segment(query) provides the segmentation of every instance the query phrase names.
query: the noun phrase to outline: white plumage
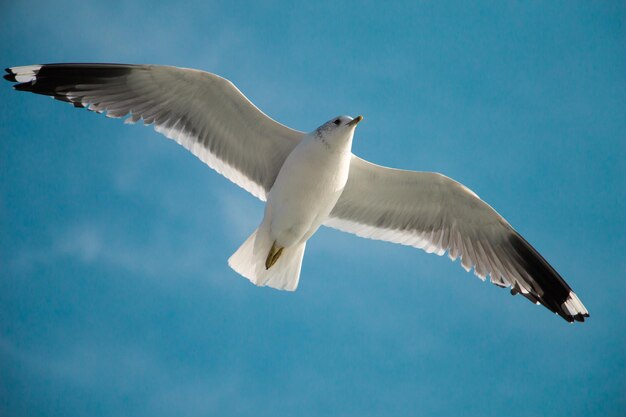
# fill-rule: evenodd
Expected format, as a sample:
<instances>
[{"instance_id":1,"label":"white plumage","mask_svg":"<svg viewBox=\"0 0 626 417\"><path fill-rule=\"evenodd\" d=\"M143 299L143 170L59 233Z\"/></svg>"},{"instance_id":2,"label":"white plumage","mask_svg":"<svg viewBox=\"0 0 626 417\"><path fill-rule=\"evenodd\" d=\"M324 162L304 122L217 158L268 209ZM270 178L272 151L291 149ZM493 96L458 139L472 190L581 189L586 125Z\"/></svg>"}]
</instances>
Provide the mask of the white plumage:
<instances>
[{"instance_id":1,"label":"white plumage","mask_svg":"<svg viewBox=\"0 0 626 417\"><path fill-rule=\"evenodd\" d=\"M461 259L461 265L483 279L489 276L494 284L510 288L513 294L520 293L535 303L540 303L569 321L583 321L589 314L576 295L554 269L500 215L468 188L440 174L399 170L375 165L351 154L351 146L355 127L361 119L341 116L306 134L279 124L260 111L229 81L216 75L196 70L151 65L91 64L50 64L8 68L5 78L16 83L15 89L46 95L116 118L129 116L125 122L153 124L156 130L179 143L212 168L267 203L263 222L229 260L230 267L256 284L294 291L298 284L306 242L322 224L363 237L384 240L423 249L427 252Z\"/></svg>"}]
</instances>

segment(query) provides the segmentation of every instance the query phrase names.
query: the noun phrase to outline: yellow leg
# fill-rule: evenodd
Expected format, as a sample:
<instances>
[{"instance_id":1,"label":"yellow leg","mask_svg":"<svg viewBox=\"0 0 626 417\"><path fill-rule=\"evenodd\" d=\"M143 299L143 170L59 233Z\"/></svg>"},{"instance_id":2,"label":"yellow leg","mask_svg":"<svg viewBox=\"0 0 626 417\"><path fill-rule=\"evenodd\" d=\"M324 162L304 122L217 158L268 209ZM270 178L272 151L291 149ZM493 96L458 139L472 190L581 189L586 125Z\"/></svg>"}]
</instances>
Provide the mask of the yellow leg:
<instances>
[{"instance_id":1,"label":"yellow leg","mask_svg":"<svg viewBox=\"0 0 626 417\"><path fill-rule=\"evenodd\" d=\"M284 248L282 247L278 247L276 246L276 242L274 242L269 252L265 262L266 270L273 266L279 258L281 255Z\"/></svg>"}]
</instances>

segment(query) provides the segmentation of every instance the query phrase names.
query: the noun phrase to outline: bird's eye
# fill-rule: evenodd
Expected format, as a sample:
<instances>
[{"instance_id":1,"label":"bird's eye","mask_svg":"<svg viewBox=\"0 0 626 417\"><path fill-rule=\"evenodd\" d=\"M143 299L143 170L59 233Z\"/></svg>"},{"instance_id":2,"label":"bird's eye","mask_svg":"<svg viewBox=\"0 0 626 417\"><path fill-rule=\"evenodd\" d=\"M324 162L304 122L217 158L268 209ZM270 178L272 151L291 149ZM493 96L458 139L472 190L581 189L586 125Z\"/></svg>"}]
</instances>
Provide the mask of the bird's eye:
<instances>
[{"instance_id":1,"label":"bird's eye","mask_svg":"<svg viewBox=\"0 0 626 417\"><path fill-rule=\"evenodd\" d=\"M341 123L340 120L341 119L337 119L333 122L335 125L339 125Z\"/></svg>"}]
</instances>

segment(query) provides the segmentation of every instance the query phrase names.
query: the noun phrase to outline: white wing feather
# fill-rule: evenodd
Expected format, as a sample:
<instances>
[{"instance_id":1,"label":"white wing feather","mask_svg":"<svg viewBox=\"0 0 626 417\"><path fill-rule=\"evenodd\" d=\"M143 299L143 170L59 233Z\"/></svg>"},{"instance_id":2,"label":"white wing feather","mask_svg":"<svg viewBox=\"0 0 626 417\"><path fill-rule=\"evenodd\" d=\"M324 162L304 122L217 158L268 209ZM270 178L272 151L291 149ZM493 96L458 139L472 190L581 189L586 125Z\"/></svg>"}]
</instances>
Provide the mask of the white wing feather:
<instances>
[{"instance_id":1,"label":"white wing feather","mask_svg":"<svg viewBox=\"0 0 626 417\"><path fill-rule=\"evenodd\" d=\"M393 169L375 165L353 155L351 162L348 183L325 225L366 238L383 240L419 248L431 253L442 255L447 252L452 261L460 256L462 266L469 271L473 266L475 274L483 279L490 275L492 282L498 286L511 287L513 293L521 293L535 303L540 303L570 321L577 320L581 321L589 314L576 295L554 269L493 209L468 188L440 174Z\"/></svg>"},{"instance_id":2,"label":"white wing feather","mask_svg":"<svg viewBox=\"0 0 626 417\"><path fill-rule=\"evenodd\" d=\"M148 65L98 64L50 64L8 68L5 78L18 83L15 89L46 95L116 118L130 116L126 122L131 123L141 120L146 124L153 124L156 130L179 143L212 168L262 200L266 200L266 196L287 156L300 141L303 133L293 130L274 121L259 110L229 81L214 74L196 70L173 67Z\"/></svg>"}]
</instances>

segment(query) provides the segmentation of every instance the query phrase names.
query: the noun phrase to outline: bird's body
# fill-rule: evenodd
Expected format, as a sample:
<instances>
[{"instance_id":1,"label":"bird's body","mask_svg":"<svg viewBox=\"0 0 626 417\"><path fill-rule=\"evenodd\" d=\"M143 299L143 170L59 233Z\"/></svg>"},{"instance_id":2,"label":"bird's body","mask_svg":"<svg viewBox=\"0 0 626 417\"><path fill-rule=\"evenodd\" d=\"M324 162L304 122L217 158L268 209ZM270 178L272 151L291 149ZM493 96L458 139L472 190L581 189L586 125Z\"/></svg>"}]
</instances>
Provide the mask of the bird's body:
<instances>
[{"instance_id":1,"label":"bird's body","mask_svg":"<svg viewBox=\"0 0 626 417\"><path fill-rule=\"evenodd\" d=\"M348 178L351 150L352 132L346 132L346 137L337 138L344 143L329 145L327 139L323 138L315 131L306 136L287 158L281 169L271 190L267 201L264 221L269 221L271 237L283 248L308 240L328 217L344 189Z\"/></svg>"},{"instance_id":2,"label":"bird's body","mask_svg":"<svg viewBox=\"0 0 626 417\"><path fill-rule=\"evenodd\" d=\"M15 89L50 96L113 117L129 116L127 121L154 124L156 130L179 143L212 168L267 203L263 219L259 226L228 261L233 269L257 285L293 291L298 285L302 261L307 241L323 225L365 237L412 246L440 255L447 253L451 259L460 258L462 266L485 280L488 275L492 282L551 310L570 322L583 320L590 315L574 292L549 263L492 208L466 187L440 174L399 170L372 164L352 154L351 149L355 127L362 117L339 116L307 134L283 126L263 114L229 81L213 74L182 68L148 65L102 64L49 64L8 68L5 78L16 83Z\"/></svg>"},{"instance_id":3,"label":"bird's body","mask_svg":"<svg viewBox=\"0 0 626 417\"><path fill-rule=\"evenodd\" d=\"M280 289L294 290L298 282L300 265L306 242L328 218L345 188L348 179L353 135L358 119L354 122L352 118L342 116L306 135L288 156L282 166L268 196L263 221L257 230L229 260L231 267L257 285L267 285ZM279 249L280 253L275 259L262 258L266 254L272 254ZM334 121L339 121L339 125L335 125Z\"/></svg>"}]
</instances>

